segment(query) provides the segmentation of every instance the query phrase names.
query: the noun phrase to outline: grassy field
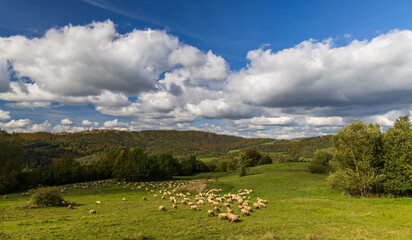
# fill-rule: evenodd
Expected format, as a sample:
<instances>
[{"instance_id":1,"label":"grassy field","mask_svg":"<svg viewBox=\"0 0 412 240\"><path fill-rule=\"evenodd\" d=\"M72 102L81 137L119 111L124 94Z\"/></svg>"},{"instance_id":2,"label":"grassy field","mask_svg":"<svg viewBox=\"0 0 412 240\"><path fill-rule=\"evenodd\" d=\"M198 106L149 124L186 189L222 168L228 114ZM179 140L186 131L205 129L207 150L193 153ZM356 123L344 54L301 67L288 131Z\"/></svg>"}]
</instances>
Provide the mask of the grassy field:
<instances>
[{"instance_id":1,"label":"grassy field","mask_svg":"<svg viewBox=\"0 0 412 240\"><path fill-rule=\"evenodd\" d=\"M239 188L253 189L252 200L260 197L269 201L267 208L254 211L250 216L241 217L241 221L237 223L219 220L218 217L208 217L207 210L212 208L208 205L201 206L201 210L196 212L190 211L188 207L179 204L177 210L172 210L169 201L153 197L153 193L149 193L144 190L131 189L134 185L127 186L114 184L109 188L97 189L92 187L86 190L80 189L71 189L64 193L64 199L80 204L71 210L64 207L25 209L21 208L29 198L20 193L10 194L7 200L0 199L0 239L206 239L412 239L412 198L350 198L342 195L339 191L333 190L326 184L325 175L316 175L306 172L307 163L282 163L250 168L247 176L240 178L234 173L206 173L195 176L199 178L210 177L219 181L210 187L222 188L224 192L236 193ZM166 206L167 212L158 212L159 205ZM89 215L90 208L97 211L97 215ZM94 204L97 200L102 201L101 205ZM141 200L145 196L149 201Z\"/></svg>"}]
</instances>

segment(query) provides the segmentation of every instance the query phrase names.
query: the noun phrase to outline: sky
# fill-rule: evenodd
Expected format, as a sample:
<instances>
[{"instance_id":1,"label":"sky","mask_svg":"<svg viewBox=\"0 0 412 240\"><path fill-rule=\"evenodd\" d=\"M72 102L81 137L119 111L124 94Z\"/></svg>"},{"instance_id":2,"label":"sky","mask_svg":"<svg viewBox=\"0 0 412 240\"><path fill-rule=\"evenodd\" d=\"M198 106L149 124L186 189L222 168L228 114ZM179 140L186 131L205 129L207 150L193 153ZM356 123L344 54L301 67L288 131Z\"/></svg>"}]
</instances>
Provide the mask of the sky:
<instances>
[{"instance_id":1,"label":"sky","mask_svg":"<svg viewBox=\"0 0 412 240\"><path fill-rule=\"evenodd\" d=\"M278 139L290 139L331 134L355 119L380 124L385 131L399 116L410 115L409 104L412 100L412 1L296 1L292 0L278 1L214 1L179 1L41 0L0 0L0 128L9 132L73 132L94 129L116 129L134 131L153 129L182 130L198 130L247 137L262 137Z\"/></svg>"}]
</instances>

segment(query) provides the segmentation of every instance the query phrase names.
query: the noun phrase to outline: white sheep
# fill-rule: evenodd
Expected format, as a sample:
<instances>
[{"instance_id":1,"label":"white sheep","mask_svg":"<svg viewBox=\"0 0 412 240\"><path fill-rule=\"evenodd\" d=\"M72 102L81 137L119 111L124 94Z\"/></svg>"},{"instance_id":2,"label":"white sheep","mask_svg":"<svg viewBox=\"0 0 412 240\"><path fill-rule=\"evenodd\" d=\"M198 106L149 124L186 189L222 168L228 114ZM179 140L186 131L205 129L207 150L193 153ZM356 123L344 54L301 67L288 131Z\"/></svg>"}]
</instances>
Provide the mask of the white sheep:
<instances>
[{"instance_id":1,"label":"white sheep","mask_svg":"<svg viewBox=\"0 0 412 240\"><path fill-rule=\"evenodd\" d=\"M251 213L246 209L241 209L241 214L244 215L248 215Z\"/></svg>"},{"instance_id":2,"label":"white sheep","mask_svg":"<svg viewBox=\"0 0 412 240\"><path fill-rule=\"evenodd\" d=\"M199 210L198 206L196 205L191 205L190 208L190 210L195 211Z\"/></svg>"},{"instance_id":3,"label":"white sheep","mask_svg":"<svg viewBox=\"0 0 412 240\"><path fill-rule=\"evenodd\" d=\"M177 209L177 205L175 204L173 204L172 207L173 209Z\"/></svg>"},{"instance_id":4,"label":"white sheep","mask_svg":"<svg viewBox=\"0 0 412 240\"><path fill-rule=\"evenodd\" d=\"M217 216L222 220L223 220L227 219L228 215L227 213L221 213Z\"/></svg>"},{"instance_id":5,"label":"white sheep","mask_svg":"<svg viewBox=\"0 0 412 240\"><path fill-rule=\"evenodd\" d=\"M142 199L143 201L147 201L146 197L143 197Z\"/></svg>"},{"instance_id":6,"label":"white sheep","mask_svg":"<svg viewBox=\"0 0 412 240\"><path fill-rule=\"evenodd\" d=\"M96 214L97 213L96 210L92 209L89 211L90 216L92 214Z\"/></svg>"},{"instance_id":7,"label":"white sheep","mask_svg":"<svg viewBox=\"0 0 412 240\"><path fill-rule=\"evenodd\" d=\"M159 206L159 211L166 211L166 208L163 206Z\"/></svg>"},{"instance_id":8,"label":"white sheep","mask_svg":"<svg viewBox=\"0 0 412 240\"><path fill-rule=\"evenodd\" d=\"M208 210L207 214L208 212L208 216L215 216L214 211L215 210Z\"/></svg>"},{"instance_id":9,"label":"white sheep","mask_svg":"<svg viewBox=\"0 0 412 240\"><path fill-rule=\"evenodd\" d=\"M259 209L260 207L259 203L253 203L253 208L255 209Z\"/></svg>"},{"instance_id":10,"label":"white sheep","mask_svg":"<svg viewBox=\"0 0 412 240\"><path fill-rule=\"evenodd\" d=\"M100 201L96 201L97 206L98 205L101 205L101 202Z\"/></svg>"},{"instance_id":11,"label":"white sheep","mask_svg":"<svg viewBox=\"0 0 412 240\"><path fill-rule=\"evenodd\" d=\"M230 222L235 222L239 221L240 217L239 215L234 215L236 214L229 213L227 216L228 220L232 221Z\"/></svg>"},{"instance_id":12,"label":"white sheep","mask_svg":"<svg viewBox=\"0 0 412 240\"><path fill-rule=\"evenodd\" d=\"M123 201L126 201L126 198L122 198Z\"/></svg>"}]
</instances>

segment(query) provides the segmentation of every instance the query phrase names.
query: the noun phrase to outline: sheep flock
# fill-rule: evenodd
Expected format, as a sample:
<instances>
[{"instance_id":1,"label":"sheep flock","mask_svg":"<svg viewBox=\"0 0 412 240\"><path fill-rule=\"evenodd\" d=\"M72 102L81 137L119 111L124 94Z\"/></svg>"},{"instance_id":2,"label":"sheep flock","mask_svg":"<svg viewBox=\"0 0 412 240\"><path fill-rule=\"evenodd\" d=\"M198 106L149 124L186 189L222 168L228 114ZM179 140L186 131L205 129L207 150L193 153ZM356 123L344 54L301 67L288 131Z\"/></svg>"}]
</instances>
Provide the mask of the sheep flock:
<instances>
[{"instance_id":1,"label":"sheep flock","mask_svg":"<svg viewBox=\"0 0 412 240\"><path fill-rule=\"evenodd\" d=\"M154 201L157 203L160 201L165 202L158 207L158 212L165 212L166 215L168 210L178 211L187 209L204 214L209 217L216 217L217 219L226 220L230 222L239 222L241 217L246 217L251 215L256 210L268 207L268 201L252 195L253 189L240 189L235 193L223 193L222 189L196 189L197 193L194 194L191 187L189 191L185 186L194 186L198 185L207 186L207 183L213 182L213 180L198 179L200 180L181 180L161 182L116 182L113 180L107 180L84 183L78 183L71 185L60 187L62 193L72 189L82 189L86 190L92 188L105 188L113 186L146 192L140 201L147 202ZM96 198L95 204L101 206L102 202ZM90 215L98 213L92 208L89 212ZM126 201L126 196L118 200L121 201ZM2 198L7 199L7 195Z\"/></svg>"}]
</instances>

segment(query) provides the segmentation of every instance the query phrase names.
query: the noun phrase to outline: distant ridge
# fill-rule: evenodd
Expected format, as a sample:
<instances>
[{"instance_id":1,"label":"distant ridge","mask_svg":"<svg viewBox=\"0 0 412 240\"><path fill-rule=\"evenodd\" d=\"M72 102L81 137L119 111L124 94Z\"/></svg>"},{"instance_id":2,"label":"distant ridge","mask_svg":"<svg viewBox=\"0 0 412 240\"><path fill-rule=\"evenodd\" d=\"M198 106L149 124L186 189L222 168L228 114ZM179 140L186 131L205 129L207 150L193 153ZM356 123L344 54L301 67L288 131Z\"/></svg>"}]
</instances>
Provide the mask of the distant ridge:
<instances>
[{"instance_id":1,"label":"distant ridge","mask_svg":"<svg viewBox=\"0 0 412 240\"><path fill-rule=\"evenodd\" d=\"M26 157L27 161L31 163L36 162L41 165L49 163L38 163L43 159L48 159L57 158L66 153L74 154L75 156L80 157L98 154L99 155L108 152L121 146L132 147L140 147L148 154L152 154L169 153L175 156L181 156L194 155L197 157L216 157L231 150L235 149L251 147L267 142L273 141L273 139L255 138L245 138L199 131L156 130L132 131L106 130L89 130L89 131L70 133L50 133L46 132L28 133L22 133L18 134L25 140Z\"/></svg>"}]
</instances>

